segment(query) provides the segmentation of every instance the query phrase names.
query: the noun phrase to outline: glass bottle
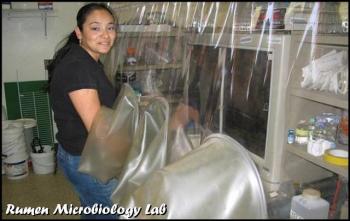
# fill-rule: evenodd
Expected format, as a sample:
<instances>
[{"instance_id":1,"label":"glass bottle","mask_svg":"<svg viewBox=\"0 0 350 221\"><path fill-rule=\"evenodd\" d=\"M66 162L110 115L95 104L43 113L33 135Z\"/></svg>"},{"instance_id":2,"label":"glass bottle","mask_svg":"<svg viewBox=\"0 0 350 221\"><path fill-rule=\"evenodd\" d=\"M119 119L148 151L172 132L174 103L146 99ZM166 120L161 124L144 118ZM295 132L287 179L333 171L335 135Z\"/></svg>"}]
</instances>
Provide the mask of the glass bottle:
<instances>
[{"instance_id":1,"label":"glass bottle","mask_svg":"<svg viewBox=\"0 0 350 221\"><path fill-rule=\"evenodd\" d=\"M288 144L293 144L295 141L295 130L293 129L289 129L288 131L288 135L287 140Z\"/></svg>"}]
</instances>

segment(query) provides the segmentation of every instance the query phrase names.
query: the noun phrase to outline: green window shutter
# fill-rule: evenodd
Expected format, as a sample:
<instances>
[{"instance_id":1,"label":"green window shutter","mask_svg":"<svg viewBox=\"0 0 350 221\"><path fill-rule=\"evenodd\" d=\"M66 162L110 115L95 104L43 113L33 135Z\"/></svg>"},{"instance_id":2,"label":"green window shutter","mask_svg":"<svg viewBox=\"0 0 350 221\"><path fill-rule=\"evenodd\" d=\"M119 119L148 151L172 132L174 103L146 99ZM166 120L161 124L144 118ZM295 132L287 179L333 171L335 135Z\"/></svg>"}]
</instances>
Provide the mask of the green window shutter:
<instances>
[{"instance_id":1,"label":"green window shutter","mask_svg":"<svg viewBox=\"0 0 350 221\"><path fill-rule=\"evenodd\" d=\"M32 118L37 120L37 126L33 129L34 137L40 138L42 144L47 145L53 145L54 141L53 126L52 115L48 93L42 89L47 83L47 81L28 81L26 82L8 82L4 84L5 88L5 96L8 115L8 119L13 120L20 118Z\"/></svg>"}]
</instances>

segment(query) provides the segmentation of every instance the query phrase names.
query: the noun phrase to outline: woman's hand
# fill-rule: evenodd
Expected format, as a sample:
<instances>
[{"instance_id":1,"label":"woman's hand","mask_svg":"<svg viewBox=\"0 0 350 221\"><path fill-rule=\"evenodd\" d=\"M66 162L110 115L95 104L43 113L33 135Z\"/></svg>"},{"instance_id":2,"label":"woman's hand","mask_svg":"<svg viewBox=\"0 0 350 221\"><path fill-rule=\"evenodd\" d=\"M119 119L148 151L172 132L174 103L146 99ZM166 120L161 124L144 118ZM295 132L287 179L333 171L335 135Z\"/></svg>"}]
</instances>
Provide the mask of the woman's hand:
<instances>
[{"instance_id":1,"label":"woman's hand","mask_svg":"<svg viewBox=\"0 0 350 221\"><path fill-rule=\"evenodd\" d=\"M179 127L184 127L192 120L198 123L199 121L199 115L198 111L190 106L181 103L176 109L170 120L170 128L175 129Z\"/></svg>"}]
</instances>

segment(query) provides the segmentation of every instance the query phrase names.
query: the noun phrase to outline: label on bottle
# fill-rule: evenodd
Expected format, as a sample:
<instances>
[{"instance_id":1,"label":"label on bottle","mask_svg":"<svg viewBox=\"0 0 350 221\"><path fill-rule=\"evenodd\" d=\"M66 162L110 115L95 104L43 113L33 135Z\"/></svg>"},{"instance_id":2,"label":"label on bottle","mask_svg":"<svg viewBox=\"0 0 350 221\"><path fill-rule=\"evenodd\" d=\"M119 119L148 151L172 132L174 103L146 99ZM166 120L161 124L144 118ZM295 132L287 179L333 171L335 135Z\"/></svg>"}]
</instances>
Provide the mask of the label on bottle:
<instances>
[{"instance_id":1,"label":"label on bottle","mask_svg":"<svg viewBox=\"0 0 350 221\"><path fill-rule=\"evenodd\" d=\"M294 211L291 209L290 214L290 218L293 219L305 219L299 215Z\"/></svg>"},{"instance_id":2,"label":"label on bottle","mask_svg":"<svg viewBox=\"0 0 350 221\"><path fill-rule=\"evenodd\" d=\"M128 57L127 60L127 64L130 65L134 65L138 62L137 61L135 57Z\"/></svg>"}]
</instances>

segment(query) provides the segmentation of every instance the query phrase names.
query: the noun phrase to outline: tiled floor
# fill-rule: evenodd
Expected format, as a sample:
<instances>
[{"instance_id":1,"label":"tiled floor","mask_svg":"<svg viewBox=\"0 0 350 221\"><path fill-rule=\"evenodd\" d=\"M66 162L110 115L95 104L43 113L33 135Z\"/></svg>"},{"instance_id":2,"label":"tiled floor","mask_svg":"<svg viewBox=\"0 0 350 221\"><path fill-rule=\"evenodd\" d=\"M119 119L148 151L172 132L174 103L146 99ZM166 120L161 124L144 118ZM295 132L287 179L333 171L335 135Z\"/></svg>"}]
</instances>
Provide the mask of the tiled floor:
<instances>
[{"instance_id":1,"label":"tiled floor","mask_svg":"<svg viewBox=\"0 0 350 221\"><path fill-rule=\"evenodd\" d=\"M73 206L81 206L77 196L73 191L71 184L66 180L61 170L59 170L54 174L40 175L34 174L34 172L30 169L28 177L16 180L9 180L6 175L2 175L2 219L80 219L80 215L66 215L52 214L57 206L67 204L68 206L73 203ZM14 215L6 214L6 210L9 204L12 204L16 207L24 208L25 207L37 208L42 207L48 208L48 215Z\"/></svg>"}]
</instances>

